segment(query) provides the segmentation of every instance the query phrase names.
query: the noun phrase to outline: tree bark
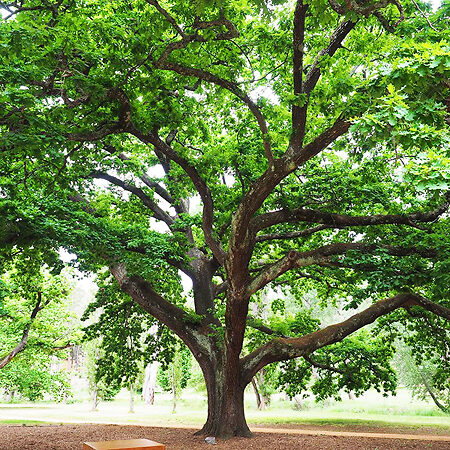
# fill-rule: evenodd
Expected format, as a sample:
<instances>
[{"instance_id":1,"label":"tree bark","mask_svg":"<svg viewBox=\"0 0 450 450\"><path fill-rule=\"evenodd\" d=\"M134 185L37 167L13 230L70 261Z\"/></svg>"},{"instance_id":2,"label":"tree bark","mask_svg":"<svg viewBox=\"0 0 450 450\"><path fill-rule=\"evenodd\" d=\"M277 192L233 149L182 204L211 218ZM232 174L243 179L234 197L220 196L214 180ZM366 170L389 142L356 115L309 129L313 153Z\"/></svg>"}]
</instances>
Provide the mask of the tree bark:
<instances>
[{"instance_id":1,"label":"tree bark","mask_svg":"<svg viewBox=\"0 0 450 450\"><path fill-rule=\"evenodd\" d=\"M260 392L262 387L265 382L265 370L263 367L256 376L252 378L252 382L251 383L253 387L255 393L257 405L258 410L266 410L270 403L270 396L266 394Z\"/></svg>"},{"instance_id":2,"label":"tree bark","mask_svg":"<svg viewBox=\"0 0 450 450\"><path fill-rule=\"evenodd\" d=\"M244 394L245 384L243 384L239 375L233 378L227 377L227 363L219 360L213 360L212 364L201 364L206 384L208 399L208 414L206 423L196 434L226 438L237 436L250 437L251 433L246 422L244 407Z\"/></svg>"}]
</instances>

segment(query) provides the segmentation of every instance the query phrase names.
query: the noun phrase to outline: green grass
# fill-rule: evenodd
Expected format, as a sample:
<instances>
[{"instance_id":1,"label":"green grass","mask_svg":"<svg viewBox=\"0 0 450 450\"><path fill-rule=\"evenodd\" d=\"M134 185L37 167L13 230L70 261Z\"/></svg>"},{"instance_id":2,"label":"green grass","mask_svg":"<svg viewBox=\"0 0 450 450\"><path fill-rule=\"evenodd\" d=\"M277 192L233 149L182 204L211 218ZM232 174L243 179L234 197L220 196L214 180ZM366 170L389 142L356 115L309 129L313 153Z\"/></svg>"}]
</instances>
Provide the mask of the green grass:
<instances>
[{"instance_id":1,"label":"green grass","mask_svg":"<svg viewBox=\"0 0 450 450\"><path fill-rule=\"evenodd\" d=\"M275 396L269 409L261 412L256 409L254 395L250 392L246 393L246 416L249 424L274 425L325 425L342 426L361 425L379 427L432 428L439 432L450 432L450 416L441 412L432 404L412 400L407 391L401 389L396 397L385 398L374 392L369 392L361 398L353 400L346 399L342 402L331 402L326 405L317 404L307 399L302 410L293 410L293 403L279 395ZM87 398L68 404L32 403L0 403L0 423L13 424L74 423L109 423L157 426L183 426L200 427L206 419L207 402L205 395L197 392L189 391L183 393L183 399L178 401L176 414L172 414L172 402L169 394L156 394L155 405L149 406L137 399L135 404L136 414L128 414L128 396L126 392L121 392L114 402L100 403L98 411L92 412Z\"/></svg>"},{"instance_id":2,"label":"green grass","mask_svg":"<svg viewBox=\"0 0 450 450\"><path fill-rule=\"evenodd\" d=\"M9 420L5 419L7 420L1 420L0 422L1 424L10 425L14 425L31 426L48 424L49 422L42 421L36 420Z\"/></svg>"}]
</instances>

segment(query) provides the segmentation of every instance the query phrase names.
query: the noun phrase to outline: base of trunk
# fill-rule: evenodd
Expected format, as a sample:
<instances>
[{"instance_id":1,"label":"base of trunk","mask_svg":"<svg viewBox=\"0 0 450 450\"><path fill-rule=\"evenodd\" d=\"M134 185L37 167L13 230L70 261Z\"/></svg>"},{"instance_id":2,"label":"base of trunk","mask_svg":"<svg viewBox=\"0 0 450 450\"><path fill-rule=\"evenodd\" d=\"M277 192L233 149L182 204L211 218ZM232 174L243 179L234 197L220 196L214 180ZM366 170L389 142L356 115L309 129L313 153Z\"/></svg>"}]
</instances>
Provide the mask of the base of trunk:
<instances>
[{"instance_id":1,"label":"base of trunk","mask_svg":"<svg viewBox=\"0 0 450 450\"><path fill-rule=\"evenodd\" d=\"M253 434L248 427L246 423L240 426L231 426L224 424L210 424L206 423L201 429L194 433L194 435L199 436L212 436L217 437L221 439L229 439L235 437L252 437Z\"/></svg>"},{"instance_id":2,"label":"base of trunk","mask_svg":"<svg viewBox=\"0 0 450 450\"><path fill-rule=\"evenodd\" d=\"M244 410L244 395L243 388L236 389L233 391L229 389L225 389L221 391L220 386L216 386L216 396L211 396L211 391L208 392L208 417L206 422L202 429L194 434L198 435L213 436L217 438L226 439L234 437L251 437L252 433L248 427L245 417Z\"/></svg>"}]
</instances>

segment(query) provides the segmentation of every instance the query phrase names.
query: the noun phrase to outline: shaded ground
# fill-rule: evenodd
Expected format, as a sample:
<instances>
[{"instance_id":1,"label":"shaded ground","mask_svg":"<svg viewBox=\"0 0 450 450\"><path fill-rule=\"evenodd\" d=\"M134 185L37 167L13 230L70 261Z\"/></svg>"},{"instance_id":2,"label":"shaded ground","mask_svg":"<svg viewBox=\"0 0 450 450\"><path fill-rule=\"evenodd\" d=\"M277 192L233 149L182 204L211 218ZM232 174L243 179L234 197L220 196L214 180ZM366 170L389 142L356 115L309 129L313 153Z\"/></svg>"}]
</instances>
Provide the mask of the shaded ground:
<instances>
[{"instance_id":1,"label":"shaded ground","mask_svg":"<svg viewBox=\"0 0 450 450\"><path fill-rule=\"evenodd\" d=\"M44 450L81 450L83 441L94 441L118 439L147 438L165 444L168 450L189 450L208 449L210 445L205 444L202 437L193 436L193 429L108 425L77 425L52 425L28 426L0 425L0 450L20 450L25 449ZM424 430L415 430L416 437L408 429L404 439L390 439L375 437L320 435L331 431L335 434L341 432L347 433L352 431L363 432L352 427L339 427L339 431L332 431L333 427L300 427L278 428L271 426L277 432L265 432L259 428L255 428L255 436L249 439L241 438L218 442L214 449L221 450L253 449L258 450L270 449L274 450L289 449L316 450L341 450L366 449L377 450L418 449L450 450L450 436L445 437L431 432L428 437L439 439L448 439L443 441L417 440L417 434L424 435ZM399 433L403 430L382 430L377 428L370 430L377 433ZM300 428L308 432L315 431L315 435L299 434ZM370 431L365 427L364 432Z\"/></svg>"}]
</instances>

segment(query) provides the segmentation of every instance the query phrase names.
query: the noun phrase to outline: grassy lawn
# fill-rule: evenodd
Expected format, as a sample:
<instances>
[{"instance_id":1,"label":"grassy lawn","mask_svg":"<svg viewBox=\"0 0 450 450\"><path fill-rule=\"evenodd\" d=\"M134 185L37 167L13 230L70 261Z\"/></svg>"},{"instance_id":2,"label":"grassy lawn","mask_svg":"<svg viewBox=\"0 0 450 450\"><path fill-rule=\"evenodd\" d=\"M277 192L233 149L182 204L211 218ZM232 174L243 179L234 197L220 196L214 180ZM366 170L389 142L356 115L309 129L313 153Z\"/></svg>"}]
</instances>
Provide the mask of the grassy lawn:
<instances>
[{"instance_id":1,"label":"grassy lawn","mask_svg":"<svg viewBox=\"0 0 450 450\"><path fill-rule=\"evenodd\" d=\"M264 424L268 426L278 424L353 425L418 427L435 427L437 431L450 430L450 416L442 413L431 404L412 400L407 391L400 389L396 397L385 398L375 392L370 392L358 399L339 402L331 402L327 405L319 405L306 400L304 410L295 410L292 403L279 396L275 396L269 409L260 412L256 409L254 397L250 391L246 395L246 414L249 424ZM169 394L157 394L154 406L148 406L138 399L135 401L135 414L128 413L128 392L121 392L113 402L100 403L98 411L90 411L90 404L87 399L69 404L41 403L0 403L0 423L31 425L41 423L105 423L162 426L199 427L205 421L207 404L205 395L189 391L182 394L184 398L178 401L176 414L172 414L172 402Z\"/></svg>"}]
</instances>

